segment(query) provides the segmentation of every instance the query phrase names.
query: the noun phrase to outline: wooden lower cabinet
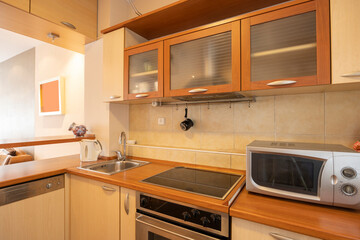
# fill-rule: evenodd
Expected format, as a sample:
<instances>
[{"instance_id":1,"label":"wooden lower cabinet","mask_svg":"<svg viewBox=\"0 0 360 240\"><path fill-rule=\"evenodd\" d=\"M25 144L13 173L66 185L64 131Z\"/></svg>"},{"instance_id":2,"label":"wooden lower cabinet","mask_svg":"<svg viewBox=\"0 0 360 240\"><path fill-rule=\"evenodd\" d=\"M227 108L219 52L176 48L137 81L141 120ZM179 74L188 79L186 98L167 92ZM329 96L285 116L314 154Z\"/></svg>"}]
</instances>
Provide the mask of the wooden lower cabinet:
<instances>
[{"instance_id":1,"label":"wooden lower cabinet","mask_svg":"<svg viewBox=\"0 0 360 240\"><path fill-rule=\"evenodd\" d=\"M41 240L64 240L64 189L60 189L55 191L54 191L8 204L0 207L0 239L5 240L22 240L27 239L34 240L32 239Z\"/></svg>"},{"instance_id":2,"label":"wooden lower cabinet","mask_svg":"<svg viewBox=\"0 0 360 240\"><path fill-rule=\"evenodd\" d=\"M136 191L134 190L129 189L125 188L121 188L121 240L135 240L136 238L136 232L135 228L136 224Z\"/></svg>"},{"instance_id":3,"label":"wooden lower cabinet","mask_svg":"<svg viewBox=\"0 0 360 240\"><path fill-rule=\"evenodd\" d=\"M283 240L287 239L292 240L321 240L318 238L316 238L281 229L261 224L241 219L237 218L232 218L232 234L231 239L234 240L250 239L253 240Z\"/></svg>"},{"instance_id":4,"label":"wooden lower cabinet","mask_svg":"<svg viewBox=\"0 0 360 240\"><path fill-rule=\"evenodd\" d=\"M94 180L73 175L71 175L70 184L70 240L97 240L101 239L112 240L119 240L120 236L120 187Z\"/></svg>"}]
</instances>

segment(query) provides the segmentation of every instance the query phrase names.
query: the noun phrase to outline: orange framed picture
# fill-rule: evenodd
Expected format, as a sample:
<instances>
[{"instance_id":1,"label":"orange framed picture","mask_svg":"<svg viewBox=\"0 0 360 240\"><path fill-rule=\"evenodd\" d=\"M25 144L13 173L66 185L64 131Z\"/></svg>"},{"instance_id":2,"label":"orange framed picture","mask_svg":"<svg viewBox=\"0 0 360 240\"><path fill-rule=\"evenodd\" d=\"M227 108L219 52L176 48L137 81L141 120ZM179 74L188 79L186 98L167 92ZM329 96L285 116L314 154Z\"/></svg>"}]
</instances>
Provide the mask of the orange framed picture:
<instances>
[{"instance_id":1,"label":"orange framed picture","mask_svg":"<svg viewBox=\"0 0 360 240\"><path fill-rule=\"evenodd\" d=\"M64 108L65 104L64 93L64 78L59 76L54 78L43 81L39 83L39 116L54 115L61 115L66 113Z\"/></svg>"}]
</instances>

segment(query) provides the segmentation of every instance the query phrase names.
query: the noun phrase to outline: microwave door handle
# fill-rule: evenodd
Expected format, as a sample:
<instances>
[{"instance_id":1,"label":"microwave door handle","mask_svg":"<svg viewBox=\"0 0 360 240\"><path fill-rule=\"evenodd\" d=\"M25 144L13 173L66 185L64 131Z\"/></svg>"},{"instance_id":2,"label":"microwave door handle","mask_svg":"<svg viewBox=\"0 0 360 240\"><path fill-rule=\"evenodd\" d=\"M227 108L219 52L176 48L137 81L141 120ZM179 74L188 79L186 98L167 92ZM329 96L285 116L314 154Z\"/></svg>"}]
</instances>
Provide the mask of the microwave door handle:
<instances>
[{"instance_id":1,"label":"microwave door handle","mask_svg":"<svg viewBox=\"0 0 360 240\"><path fill-rule=\"evenodd\" d=\"M293 162L300 177L302 183L306 190L307 192L308 190L308 188L302 174L298 165L296 161L292 156L291 158Z\"/></svg>"},{"instance_id":2,"label":"microwave door handle","mask_svg":"<svg viewBox=\"0 0 360 240\"><path fill-rule=\"evenodd\" d=\"M182 235L171 231L156 225L150 223L146 221L146 217L145 219L143 219L144 217L145 216L141 215L137 217L136 220L138 222L153 228L155 228L161 231L166 232L172 235L174 235L181 238L188 240L195 240L195 239L185 236Z\"/></svg>"}]
</instances>

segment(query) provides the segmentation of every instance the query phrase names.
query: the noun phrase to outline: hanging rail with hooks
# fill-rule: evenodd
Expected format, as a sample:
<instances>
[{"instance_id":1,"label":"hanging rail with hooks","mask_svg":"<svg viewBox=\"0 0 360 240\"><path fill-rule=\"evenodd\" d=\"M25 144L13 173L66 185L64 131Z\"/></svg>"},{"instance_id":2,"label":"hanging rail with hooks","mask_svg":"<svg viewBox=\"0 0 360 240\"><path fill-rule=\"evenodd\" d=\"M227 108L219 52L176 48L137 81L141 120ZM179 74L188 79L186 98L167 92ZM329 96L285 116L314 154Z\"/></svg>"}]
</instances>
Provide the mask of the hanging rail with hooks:
<instances>
[{"instance_id":1,"label":"hanging rail with hooks","mask_svg":"<svg viewBox=\"0 0 360 240\"><path fill-rule=\"evenodd\" d=\"M250 97L248 98L242 98L228 99L210 100L191 101L187 101L171 102L167 102L153 101L152 104L153 107L158 107L168 105L184 105L203 104L208 104L225 103L244 102L248 102L250 108L250 103L252 102L256 102L256 101L255 97Z\"/></svg>"}]
</instances>

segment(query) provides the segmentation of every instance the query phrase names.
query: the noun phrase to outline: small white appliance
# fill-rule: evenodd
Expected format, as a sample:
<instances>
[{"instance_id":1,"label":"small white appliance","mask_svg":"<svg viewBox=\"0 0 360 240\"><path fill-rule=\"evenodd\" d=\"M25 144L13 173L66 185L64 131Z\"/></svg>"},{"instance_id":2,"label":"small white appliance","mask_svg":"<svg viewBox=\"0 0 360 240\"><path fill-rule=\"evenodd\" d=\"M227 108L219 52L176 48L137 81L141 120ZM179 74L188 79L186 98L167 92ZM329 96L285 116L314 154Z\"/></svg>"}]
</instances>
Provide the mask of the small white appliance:
<instances>
[{"instance_id":1,"label":"small white appliance","mask_svg":"<svg viewBox=\"0 0 360 240\"><path fill-rule=\"evenodd\" d=\"M274 142L268 141L255 141L247 146L247 158L246 187L248 191L280 197L343 207L356 209L360 209L360 154L352 150L341 145L308 143Z\"/></svg>"},{"instance_id":2,"label":"small white appliance","mask_svg":"<svg viewBox=\"0 0 360 240\"><path fill-rule=\"evenodd\" d=\"M84 139L80 141L80 160L83 161L97 161L99 156L102 151L102 147L100 142L98 140L94 140Z\"/></svg>"}]
</instances>

